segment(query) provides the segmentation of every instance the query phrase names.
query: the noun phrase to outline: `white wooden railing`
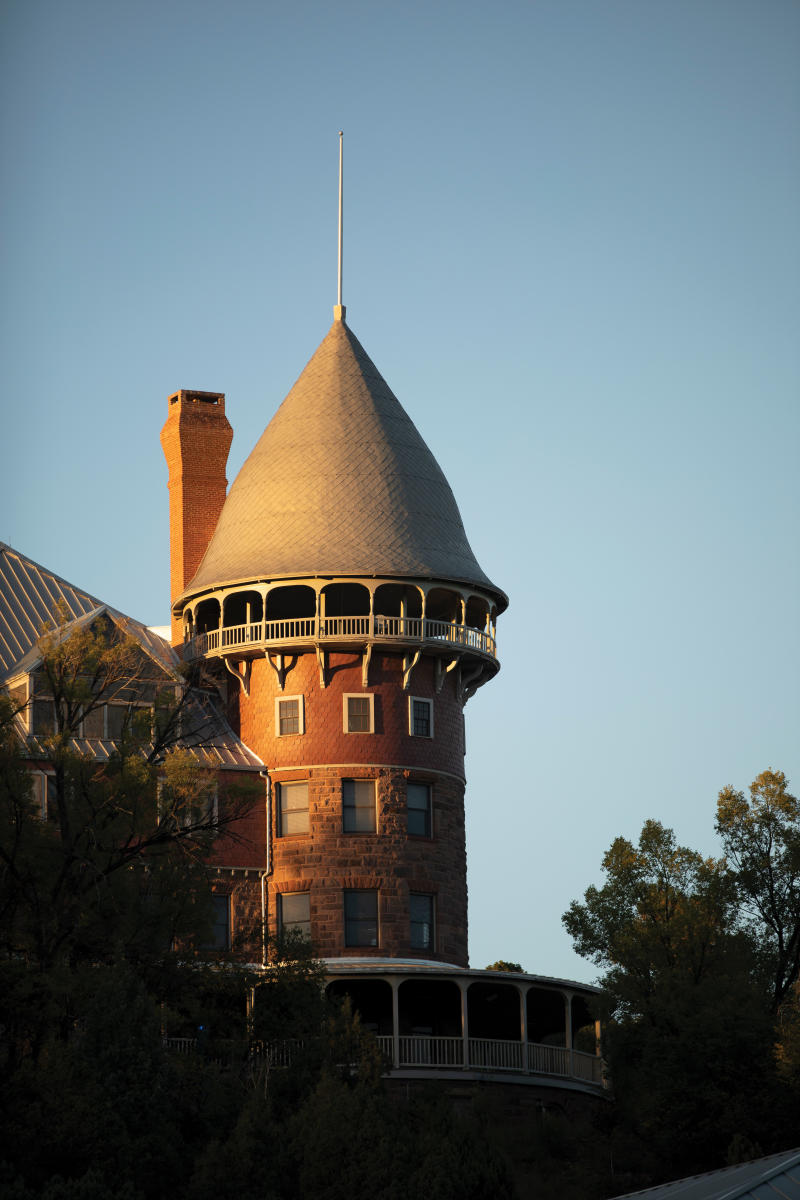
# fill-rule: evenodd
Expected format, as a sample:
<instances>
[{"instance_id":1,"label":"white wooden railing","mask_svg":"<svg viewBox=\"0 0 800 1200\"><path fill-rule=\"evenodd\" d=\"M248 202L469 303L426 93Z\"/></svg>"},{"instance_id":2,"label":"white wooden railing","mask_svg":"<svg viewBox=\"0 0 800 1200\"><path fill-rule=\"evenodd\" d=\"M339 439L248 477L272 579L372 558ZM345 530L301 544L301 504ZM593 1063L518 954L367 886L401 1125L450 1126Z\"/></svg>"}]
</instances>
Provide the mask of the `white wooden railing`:
<instances>
[{"instance_id":1,"label":"white wooden railing","mask_svg":"<svg viewBox=\"0 0 800 1200\"><path fill-rule=\"evenodd\" d=\"M464 1038L421 1035L406 1036L378 1035L376 1039L386 1062L402 1069L414 1068L465 1069L528 1075L546 1075L574 1079L597 1086L604 1086L602 1060L597 1056L561 1047L507 1040L468 1038L468 1056L465 1062ZM254 1057L267 1059L270 1067L288 1067L300 1042L287 1039L253 1047ZM197 1050L197 1040L193 1038L166 1038L162 1039L164 1047L175 1053L188 1054Z\"/></svg>"},{"instance_id":2,"label":"white wooden railing","mask_svg":"<svg viewBox=\"0 0 800 1200\"><path fill-rule=\"evenodd\" d=\"M496 658L495 638L485 631L457 623L416 617L391 617L375 615L370 616L312 617L286 619L222 627L198 635L186 645L187 657L197 658L247 646L278 646L286 644L348 640L394 639L406 642L436 642L477 651Z\"/></svg>"}]
</instances>

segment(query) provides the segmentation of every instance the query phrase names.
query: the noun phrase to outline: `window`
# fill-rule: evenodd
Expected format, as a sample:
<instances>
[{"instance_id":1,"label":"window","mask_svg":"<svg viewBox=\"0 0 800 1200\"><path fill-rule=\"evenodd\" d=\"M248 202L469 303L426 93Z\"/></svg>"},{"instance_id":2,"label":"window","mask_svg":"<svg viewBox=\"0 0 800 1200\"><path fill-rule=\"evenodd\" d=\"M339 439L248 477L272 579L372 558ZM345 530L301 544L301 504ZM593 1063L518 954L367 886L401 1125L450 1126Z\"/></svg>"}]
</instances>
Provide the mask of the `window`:
<instances>
[{"instance_id":1,"label":"window","mask_svg":"<svg viewBox=\"0 0 800 1200\"><path fill-rule=\"evenodd\" d=\"M231 938L231 897L227 894L216 894L212 896L213 914L212 937L209 949L230 950Z\"/></svg>"},{"instance_id":2,"label":"window","mask_svg":"<svg viewBox=\"0 0 800 1200\"><path fill-rule=\"evenodd\" d=\"M345 946L378 947L378 894L376 890L345 890L344 895L345 937Z\"/></svg>"},{"instance_id":3,"label":"window","mask_svg":"<svg viewBox=\"0 0 800 1200\"><path fill-rule=\"evenodd\" d=\"M434 950L434 896L427 894L415 894L411 893L409 899L410 925L410 943L412 948L429 951Z\"/></svg>"},{"instance_id":4,"label":"window","mask_svg":"<svg viewBox=\"0 0 800 1200\"><path fill-rule=\"evenodd\" d=\"M275 701L275 734L277 737L304 733L304 714L303 695L298 696L278 697Z\"/></svg>"},{"instance_id":5,"label":"window","mask_svg":"<svg viewBox=\"0 0 800 1200\"><path fill-rule=\"evenodd\" d=\"M411 736L433 738L433 702L429 699L411 696L409 700L409 733Z\"/></svg>"},{"instance_id":6,"label":"window","mask_svg":"<svg viewBox=\"0 0 800 1200\"><path fill-rule=\"evenodd\" d=\"M408 782L407 787L407 832L413 836L430 838L432 834L432 819L431 784Z\"/></svg>"},{"instance_id":7,"label":"window","mask_svg":"<svg viewBox=\"0 0 800 1200\"><path fill-rule=\"evenodd\" d=\"M42 821L53 820L57 819L57 810L55 794L55 775L35 771L33 775L33 799L36 813Z\"/></svg>"},{"instance_id":8,"label":"window","mask_svg":"<svg viewBox=\"0 0 800 1200\"><path fill-rule=\"evenodd\" d=\"M83 716L82 724L83 730L83 736L87 738L98 738L102 739L105 735L105 705L99 705Z\"/></svg>"},{"instance_id":9,"label":"window","mask_svg":"<svg viewBox=\"0 0 800 1200\"><path fill-rule=\"evenodd\" d=\"M122 737L124 728L129 717L129 710L127 705L117 704L109 704L107 707L107 735L110 740L118 740Z\"/></svg>"},{"instance_id":10,"label":"window","mask_svg":"<svg viewBox=\"0 0 800 1200\"><path fill-rule=\"evenodd\" d=\"M370 694L345 694L343 698L343 727L345 733L369 733L374 732L374 696Z\"/></svg>"},{"instance_id":11,"label":"window","mask_svg":"<svg viewBox=\"0 0 800 1200\"><path fill-rule=\"evenodd\" d=\"M291 834L307 833L309 828L308 795L308 783L304 781L278 784L278 836L285 836Z\"/></svg>"},{"instance_id":12,"label":"window","mask_svg":"<svg viewBox=\"0 0 800 1200\"><path fill-rule=\"evenodd\" d=\"M370 780L342 780L343 809L343 832L372 833L376 832L376 803L374 782Z\"/></svg>"},{"instance_id":13,"label":"window","mask_svg":"<svg viewBox=\"0 0 800 1200\"><path fill-rule=\"evenodd\" d=\"M280 932L296 931L306 938L310 938L310 896L309 892L281 894L278 897L278 918Z\"/></svg>"},{"instance_id":14,"label":"window","mask_svg":"<svg viewBox=\"0 0 800 1200\"><path fill-rule=\"evenodd\" d=\"M55 733L55 710L53 701L49 699L35 699L33 701L33 733L37 735L51 735Z\"/></svg>"}]
</instances>

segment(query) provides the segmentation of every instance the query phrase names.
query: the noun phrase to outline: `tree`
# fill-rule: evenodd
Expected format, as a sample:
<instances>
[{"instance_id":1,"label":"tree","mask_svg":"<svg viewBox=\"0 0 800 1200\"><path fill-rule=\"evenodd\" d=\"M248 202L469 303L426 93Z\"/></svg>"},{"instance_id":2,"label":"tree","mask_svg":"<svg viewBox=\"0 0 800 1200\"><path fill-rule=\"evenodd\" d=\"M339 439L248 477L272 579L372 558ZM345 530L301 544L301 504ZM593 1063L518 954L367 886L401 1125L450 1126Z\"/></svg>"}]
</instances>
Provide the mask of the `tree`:
<instances>
[{"instance_id":1,"label":"tree","mask_svg":"<svg viewBox=\"0 0 800 1200\"><path fill-rule=\"evenodd\" d=\"M0 947L11 960L25 959L47 971L60 960L93 959L110 948L108 923L132 950L142 954L145 942L154 940L162 947L189 935L207 902L205 863L213 842L223 828L228 832L253 804L254 795L241 788L215 801L217 779L177 744L179 733L191 727L196 742L200 735L187 682L152 657L121 625L104 615L63 628L46 628L39 642L40 660L34 671L36 697L43 695L52 715L51 729L35 740L53 781L48 796L48 820L42 822L32 803L31 778L21 761L23 748L14 735L12 706L4 706L2 756L0 760L0 915ZM117 749L105 762L76 750L78 730L107 703L123 714L115 741Z\"/></svg>"},{"instance_id":2,"label":"tree","mask_svg":"<svg viewBox=\"0 0 800 1200\"><path fill-rule=\"evenodd\" d=\"M521 964L504 960L498 960L484 968L490 970L511 973L522 973L523 969Z\"/></svg>"},{"instance_id":3,"label":"tree","mask_svg":"<svg viewBox=\"0 0 800 1200\"><path fill-rule=\"evenodd\" d=\"M724 1165L730 1145L765 1144L777 1133L774 1112L771 1017L757 952L747 931L739 928L738 887L724 860L708 859L677 842L673 831L652 820L645 823L637 845L618 837L602 860L607 882L587 889L583 903L573 902L563 919L578 952L604 968L606 1023L604 1048L617 1098L613 1156L633 1173L629 1187Z\"/></svg>"},{"instance_id":4,"label":"tree","mask_svg":"<svg viewBox=\"0 0 800 1200\"><path fill-rule=\"evenodd\" d=\"M737 893L723 862L703 858L699 853L677 844L674 832L655 820L647 820L636 847L627 838L617 837L601 862L608 880L602 888L588 887L583 905L575 900L562 918L578 953L607 970L603 982L613 996L617 1010L637 1014L645 1013L661 979L679 977L696 986L732 948L730 937L735 921Z\"/></svg>"},{"instance_id":5,"label":"tree","mask_svg":"<svg viewBox=\"0 0 800 1200\"><path fill-rule=\"evenodd\" d=\"M773 1007L776 1012L789 995L800 974L800 801L790 793L784 772L768 770L759 775L750 786L749 797L729 786L719 793L716 824L728 862L732 864L742 910L755 940L763 949L772 982Z\"/></svg>"}]
</instances>

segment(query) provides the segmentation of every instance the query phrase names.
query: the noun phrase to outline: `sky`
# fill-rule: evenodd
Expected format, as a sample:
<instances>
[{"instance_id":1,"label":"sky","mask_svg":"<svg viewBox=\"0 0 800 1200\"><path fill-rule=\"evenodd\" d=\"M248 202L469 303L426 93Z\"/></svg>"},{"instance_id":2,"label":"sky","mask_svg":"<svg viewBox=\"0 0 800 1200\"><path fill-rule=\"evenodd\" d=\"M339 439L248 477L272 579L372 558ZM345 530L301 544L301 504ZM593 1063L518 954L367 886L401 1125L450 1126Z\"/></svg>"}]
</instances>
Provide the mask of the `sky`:
<instances>
[{"instance_id":1,"label":"sky","mask_svg":"<svg viewBox=\"0 0 800 1200\"><path fill-rule=\"evenodd\" d=\"M598 968L575 955L560 916L601 875L601 857L618 834L634 840L651 816L706 855L720 852L713 830L717 792L728 783L743 789L765 768L782 769L800 788L800 554L800 5L794 0L406 0L402 3L247 0L3 0L0 10L2 476L0 480L0 540L148 625L169 621L168 494L159 437L169 394L180 388L222 391L235 433L228 474L230 481L329 327L336 298L338 130L345 130L344 300L350 325L432 449L453 488L477 561L511 599L497 629L501 673L467 704L467 813L471 965L514 959L532 973L592 981Z\"/></svg>"}]
</instances>

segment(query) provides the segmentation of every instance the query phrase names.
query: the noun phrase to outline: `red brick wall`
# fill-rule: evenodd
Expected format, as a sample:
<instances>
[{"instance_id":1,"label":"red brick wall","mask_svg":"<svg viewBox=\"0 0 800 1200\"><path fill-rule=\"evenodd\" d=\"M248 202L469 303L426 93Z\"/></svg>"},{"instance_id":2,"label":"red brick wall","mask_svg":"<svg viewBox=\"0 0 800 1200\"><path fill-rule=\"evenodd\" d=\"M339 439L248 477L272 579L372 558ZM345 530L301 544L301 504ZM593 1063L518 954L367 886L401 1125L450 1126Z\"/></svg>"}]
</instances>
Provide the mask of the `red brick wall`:
<instances>
[{"instance_id":1,"label":"red brick wall","mask_svg":"<svg viewBox=\"0 0 800 1200\"><path fill-rule=\"evenodd\" d=\"M169 470L170 520L171 604L181 594L194 576L215 529L226 495L226 467L233 431L225 415L224 394L180 391L169 399L168 417L161 433L161 442ZM172 616L173 645L182 643L182 621Z\"/></svg>"},{"instance_id":2,"label":"red brick wall","mask_svg":"<svg viewBox=\"0 0 800 1200\"><path fill-rule=\"evenodd\" d=\"M228 826L223 823L219 835L215 841L210 861L213 866L248 867L262 871L266 865L266 780L260 778L257 772L245 772L221 771L218 776L218 791L219 813L222 820L232 811L232 806L241 804L241 795L245 790L254 796L245 816Z\"/></svg>"}]
</instances>

